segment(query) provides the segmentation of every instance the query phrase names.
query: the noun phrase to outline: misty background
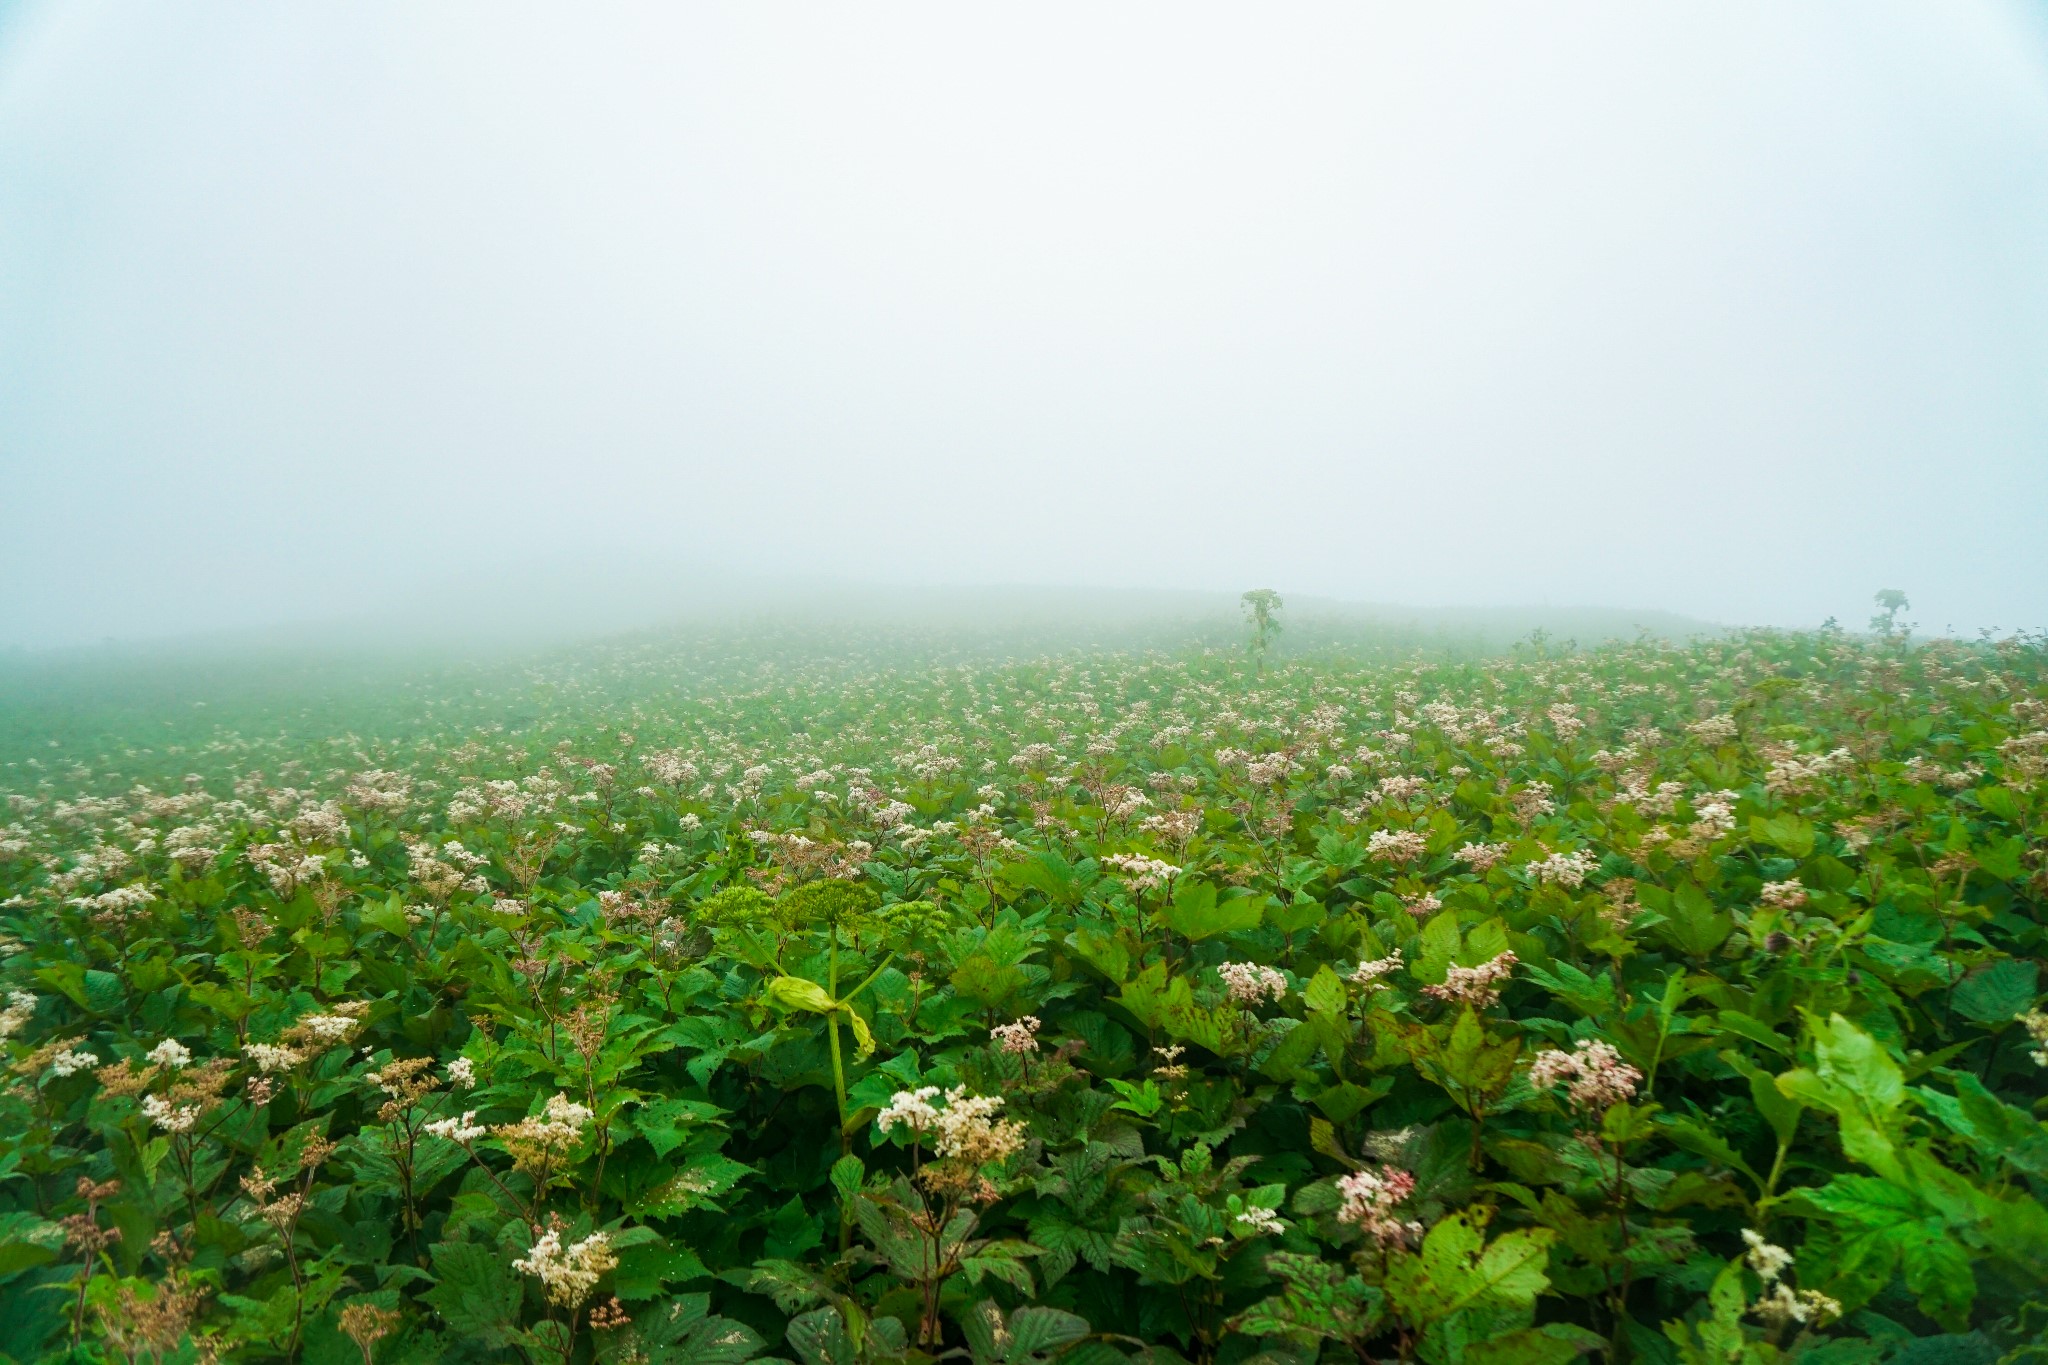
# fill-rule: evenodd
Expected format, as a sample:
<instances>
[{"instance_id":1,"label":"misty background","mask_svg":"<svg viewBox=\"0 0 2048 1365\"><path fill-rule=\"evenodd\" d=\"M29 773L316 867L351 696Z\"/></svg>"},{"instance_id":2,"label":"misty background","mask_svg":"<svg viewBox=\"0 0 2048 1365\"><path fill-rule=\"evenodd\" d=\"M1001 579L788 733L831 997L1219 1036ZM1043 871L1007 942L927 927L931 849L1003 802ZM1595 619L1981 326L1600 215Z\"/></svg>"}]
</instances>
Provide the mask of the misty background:
<instances>
[{"instance_id":1,"label":"misty background","mask_svg":"<svg viewBox=\"0 0 2048 1365\"><path fill-rule=\"evenodd\" d=\"M608 630L773 597L829 610L897 590L971 614L988 584L1062 591L991 600L1225 611L1242 587L1469 624L1864 623L1876 588L1905 588L1923 628L2041 627L2048 609L2048 10L2017 2L1468 6L885 6L400 4L149 7L0 1L0 644L35 648L293 625L308 633Z\"/></svg>"}]
</instances>

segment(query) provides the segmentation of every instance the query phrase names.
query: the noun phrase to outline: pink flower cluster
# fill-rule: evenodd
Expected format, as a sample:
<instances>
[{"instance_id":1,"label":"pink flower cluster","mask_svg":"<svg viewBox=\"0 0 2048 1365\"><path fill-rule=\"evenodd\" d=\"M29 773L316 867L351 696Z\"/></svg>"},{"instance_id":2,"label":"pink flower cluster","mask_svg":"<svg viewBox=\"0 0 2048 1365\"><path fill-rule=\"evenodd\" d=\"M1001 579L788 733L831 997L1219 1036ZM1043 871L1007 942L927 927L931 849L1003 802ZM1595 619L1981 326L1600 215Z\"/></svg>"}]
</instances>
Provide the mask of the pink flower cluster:
<instances>
[{"instance_id":1,"label":"pink flower cluster","mask_svg":"<svg viewBox=\"0 0 2048 1365\"><path fill-rule=\"evenodd\" d=\"M1036 1034L1042 1023L1037 1016L1024 1016L1011 1023L994 1026L991 1030L992 1037L1002 1052L1013 1055L1024 1055L1036 1053L1040 1049Z\"/></svg>"},{"instance_id":2,"label":"pink flower cluster","mask_svg":"<svg viewBox=\"0 0 2048 1365\"><path fill-rule=\"evenodd\" d=\"M1531 1084L1546 1091L1562 1083L1567 1084L1567 1098L1573 1107L1588 1111L1602 1111L1633 1097L1643 1077L1640 1071L1623 1061L1616 1049L1605 1041L1579 1040L1575 1053L1550 1048L1537 1056L1528 1074Z\"/></svg>"},{"instance_id":3,"label":"pink flower cluster","mask_svg":"<svg viewBox=\"0 0 2048 1365\"><path fill-rule=\"evenodd\" d=\"M1424 993L1438 999L1465 1003L1477 1008L1485 1008L1499 1000L1502 984L1509 979L1518 959L1513 951L1504 951L1492 959L1475 967L1450 967L1443 984L1424 986Z\"/></svg>"},{"instance_id":4,"label":"pink flower cluster","mask_svg":"<svg viewBox=\"0 0 2048 1365\"><path fill-rule=\"evenodd\" d=\"M1337 1189L1343 1201L1337 1215L1339 1221L1357 1226L1383 1248L1411 1245L1421 1237L1422 1225L1418 1222L1399 1219L1393 1213L1394 1208L1412 1196L1416 1183L1413 1173L1383 1164L1379 1172L1361 1171L1340 1178Z\"/></svg>"}]
</instances>

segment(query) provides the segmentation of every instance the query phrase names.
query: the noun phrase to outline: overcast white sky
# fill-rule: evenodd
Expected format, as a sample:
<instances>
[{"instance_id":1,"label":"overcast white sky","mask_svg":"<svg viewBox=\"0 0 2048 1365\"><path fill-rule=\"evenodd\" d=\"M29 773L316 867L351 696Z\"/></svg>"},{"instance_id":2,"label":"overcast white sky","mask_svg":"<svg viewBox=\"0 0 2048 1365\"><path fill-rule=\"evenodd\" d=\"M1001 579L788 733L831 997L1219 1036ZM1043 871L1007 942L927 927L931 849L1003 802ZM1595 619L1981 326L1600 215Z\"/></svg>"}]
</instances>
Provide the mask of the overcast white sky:
<instances>
[{"instance_id":1,"label":"overcast white sky","mask_svg":"<svg viewBox=\"0 0 2048 1365\"><path fill-rule=\"evenodd\" d=\"M0 4L0 642L40 644L436 606L442 584L581 574L622 559L880 581L1251 587L1422 605L1547 602L1665 608L1732 622L1861 624L1877 587L1904 587L1927 626L2048 625L2048 19L2019 2L1424 5L122 5Z\"/></svg>"}]
</instances>

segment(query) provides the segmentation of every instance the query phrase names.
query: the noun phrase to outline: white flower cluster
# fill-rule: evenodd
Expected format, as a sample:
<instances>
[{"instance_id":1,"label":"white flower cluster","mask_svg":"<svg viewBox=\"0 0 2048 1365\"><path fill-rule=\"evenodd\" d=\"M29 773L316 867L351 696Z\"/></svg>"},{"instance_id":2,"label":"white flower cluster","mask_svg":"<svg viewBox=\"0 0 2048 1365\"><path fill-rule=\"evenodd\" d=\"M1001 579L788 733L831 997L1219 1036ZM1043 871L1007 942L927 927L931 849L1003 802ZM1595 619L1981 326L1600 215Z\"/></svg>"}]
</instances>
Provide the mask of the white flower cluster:
<instances>
[{"instance_id":1,"label":"white flower cluster","mask_svg":"<svg viewBox=\"0 0 2048 1365\"><path fill-rule=\"evenodd\" d=\"M2030 1058L2037 1066L2048 1067L2048 1014L2038 1010L2030 1010L2018 1017L2030 1039L2036 1045L2036 1050L2029 1053Z\"/></svg>"},{"instance_id":2,"label":"white flower cluster","mask_svg":"<svg viewBox=\"0 0 2048 1365\"><path fill-rule=\"evenodd\" d=\"M876 1118L877 1127L885 1134L900 1126L908 1129L913 1135L921 1136L931 1131L937 1122L938 1110L929 1102L943 1093L938 1086L926 1086L895 1093Z\"/></svg>"},{"instance_id":3,"label":"white flower cluster","mask_svg":"<svg viewBox=\"0 0 2048 1365\"><path fill-rule=\"evenodd\" d=\"M304 1061L304 1054L295 1049L286 1046L256 1043L244 1044L243 1050L264 1074L289 1070Z\"/></svg>"},{"instance_id":4,"label":"white flower cluster","mask_svg":"<svg viewBox=\"0 0 2048 1365\"><path fill-rule=\"evenodd\" d=\"M423 1125L422 1131L431 1136L466 1144L485 1135L488 1130L474 1123L476 1110L463 1111L460 1117L452 1117L431 1121Z\"/></svg>"},{"instance_id":5,"label":"white flower cluster","mask_svg":"<svg viewBox=\"0 0 2048 1365\"><path fill-rule=\"evenodd\" d=\"M1455 859L1468 865L1474 872L1482 875L1505 858L1510 848L1506 843L1467 842L1452 855Z\"/></svg>"},{"instance_id":6,"label":"white flower cluster","mask_svg":"<svg viewBox=\"0 0 2048 1365\"><path fill-rule=\"evenodd\" d=\"M152 1063L173 1068L182 1068L190 1063L191 1055L188 1049L181 1043L174 1039L167 1039L161 1041L146 1054L146 1060Z\"/></svg>"},{"instance_id":7,"label":"white flower cluster","mask_svg":"<svg viewBox=\"0 0 2048 1365\"><path fill-rule=\"evenodd\" d=\"M14 989L8 993L8 1003L5 1009L0 1011L0 1040L11 1038L28 1024L37 1009L37 998L33 993Z\"/></svg>"},{"instance_id":8,"label":"white flower cluster","mask_svg":"<svg viewBox=\"0 0 2048 1365\"><path fill-rule=\"evenodd\" d=\"M567 1144L576 1141L595 1116L592 1110L559 1094L550 1097L539 1121L527 1120L535 1124L534 1135L538 1138Z\"/></svg>"},{"instance_id":9,"label":"white flower cluster","mask_svg":"<svg viewBox=\"0 0 2048 1365\"><path fill-rule=\"evenodd\" d=\"M1686 726L1687 730L1709 747L1717 747L1735 740L1738 732L1737 725L1733 717L1726 714L1718 714Z\"/></svg>"},{"instance_id":10,"label":"white flower cluster","mask_svg":"<svg viewBox=\"0 0 2048 1365\"><path fill-rule=\"evenodd\" d=\"M1108 854L1101 860L1118 871L1130 889L1141 892L1155 889L1171 881L1181 873L1182 868L1163 861L1133 854Z\"/></svg>"},{"instance_id":11,"label":"white flower cluster","mask_svg":"<svg viewBox=\"0 0 2048 1365\"><path fill-rule=\"evenodd\" d=\"M1361 1170L1340 1178L1337 1188L1342 1202L1337 1215L1338 1221L1357 1226L1383 1248L1412 1244L1419 1239L1423 1230L1421 1222L1401 1219L1392 1211L1414 1193L1416 1182L1413 1173L1384 1164L1379 1171Z\"/></svg>"},{"instance_id":12,"label":"white flower cluster","mask_svg":"<svg viewBox=\"0 0 2048 1365\"><path fill-rule=\"evenodd\" d=\"M1060 755L1052 745L1040 742L1027 745L1011 757L1009 766L1022 771L1045 771L1061 764Z\"/></svg>"},{"instance_id":13,"label":"white flower cluster","mask_svg":"<svg viewBox=\"0 0 2048 1365\"><path fill-rule=\"evenodd\" d=\"M158 1095L147 1095L142 1098L140 1108L156 1128L174 1134L187 1132L195 1125L200 1113L198 1107L193 1105L173 1106L169 1101Z\"/></svg>"},{"instance_id":14,"label":"white flower cluster","mask_svg":"<svg viewBox=\"0 0 2048 1365\"><path fill-rule=\"evenodd\" d=\"M51 1057L48 1064L51 1070L59 1077L68 1077L96 1066L99 1060L94 1054L80 1049L66 1049Z\"/></svg>"},{"instance_id":15,"label":"white flower cluster","mask_svg":"<svg viewBox=\"0 0 2048 1365\"><path fill-rule=\"evenodd\" d=\"M1273 967L1252 963L1226 962L1216 968L1232 1000L1243 1007L1256 1007L1268 998L1276 1002L1286 995L1288 987L1285 975Z\"/></svg>"},{"instance_id":16,"label":"white flower cluster","mask_svg":"<svg viewBox=\"0 0 2048 1365\"><path fill-rule=\"evenodd\" d=\"M1247 777L1255 785L1268 786L1277 784L1290 774L1295 765L1291 756L1283 752L1276 752L1247 760L1246 768Z\"/></svg>"},{"instance_id":17,"label":"white flower cluster","mask_svg":"<svg viewBox=\"0 0 2048 1365\"><path fill-rule=\"evenodd\" d=\"M1769 1242L1755 1231L1744 1229L1743 1237L1749 1249L1744 1257L1766 1286L1766 1291L1748 1310L1774 1327L1782 1327L1789 1323L1821 1325L1841 1317L1844 1310L1839 1301L1816 1290L1806 1289L1795 1291L1784 1276L1794 1259L1788 1251Z\"/></svg>"},{"instance_id":18,"label":"white flower cluster","mask_svg":"<svg viewBox=\"0 0 2048 1365\"><path fill-rule=\"evenodd\" d=\"M1693 798L1694 820L1687 831L1694 840L1709 842L1732 833L1736 827L1734 808L1739 798L1735 792L1720 791Z\"/></svg>"},{"instance_id":19,"label":"white flower cluster","mask_svg":"<svg viewBox=\"0 0 2048 1365\"><path fill-rule=\"evenodd\" d=\"M1380 799L1396 803L1405 803L1426 792L1428 787L1427 779L1412 775L1394 775L1382 778L1377 785L1376 790Z\"/></svg>"},{"instance_id":20,"label":"white flower cluster","mask_svg":"<svg viewBox=\"0 0 2048 1365\"><path fill-rule=\"evenodd\" d=\"M1242 1212L1236 1217L1236 1222L1249 1228L1254 1235L1281 1235L1286 1231L1287 1225L1274 1210L1258 1207L1253 1207Z\"/></svg>"},{"instance_id":21,"label":"white flower cluster","mask_svg":"<svg viewBox=\"0 0 2048 1365\"><path fill-rule=\"evenodd\" d=\"M1488 961L1473 967L1450 966L1443 984L1424 986L1424 994L1443 1000L1468 1004L1478 1008L1485 1008L1496 1002L1518 959L1512 950L1504 951Z\"/></svg>"},{"instance_id":22,"label":"white flower cluster","mask_svg":"<svg viewBox=\"0 0 2048 1365\"><path fill-rule=\"evenodd\" d=\"M978 1165L1002 1159L1021 1149L1024 1137L1022 1126L1012 1121L997 1121L994 1116L1005 1105L1002 1097L972 1096L962 1085L943 1092L944 1108L935 1107L931 1101L943 1095L938 1086L928 1086L896 1093L877 1118L877 1126L886 1133L902 1126L918 1137L932 1135L934 1153L943 1158L956 1158Z\"/></svg>"},{"instance_id":23,"label":"white flower cluster","mask_svg":"<svg viewBox=\"0 0 2048 1365\"><path fill-rule=\"evenodd\" d=\"M1418 831L1378 829L1369 836L1367 850L1369 856L1400 864L1410 863L1422 857L1427 851L1427 837Z\"/></svg>"},{"instance_id":24,"label":"white flower cluster","mask_svg":"<svg viewBox=\"0 0 2048 1365\"><path fill-rule=\"evenodd\" d=\"M1808 893L1799 880L1795 878L1790 880L1763 883L1759 897L1763 904L1782 909L1795 909L1805 904L1808 898Z\"/></svg>"},{"instance_id":25,"label":"white flower cluster","mask_svg":"<svg viewBox=\"0 0 2048 1365\"><path fill-rule=\"evenodd\" d=\"M1403 895L1401 899L1406 912L1420 921L1427 920L1442 909L1442 900L1432 893L1426 891L1412 895Z\"/></svg>"},{"instance_id":26,"label":"white flower cluster","mask_svg":"<svg viewBox=\"0 0 2048 1365\"><path fill-rule=\"evenodd\" d=\"M1542 859L1528 864L1528 870L1541 884L1562 886L1573 889L1583 886L1586 876L1598 868L1598 861L1589 851L1581 849L1568 852L1554 852Z\"/></svg>"},{"instance_id":27,"label":"white flower cluster","mask_svg":"<svg viewBox=\"0 0 2048 1365\"><path fill-rule=\"evenodd\" d=\"M617 1266L619 1260L610 1247L608 1235L601 1230L572 1245L564 1247L558 1230L550 1229L538 1237L527 1257L512 1261L513 1268L539 1279L549 1301L557 1306L575 1308L589 1298L603 1274Z\"/></svg>"},{"instance_id":28,"label":"white flower cluster","mask_svg":"<svg viewBox=\"0 0 2048 1365\"><path fill-rule=\"evenodd\" d=\"M1393 950L1384 958L1360 962L1348 978L1352 983L1383 989L1389 984L1383 979L1401 968L1404 962L1399 948Z\"/></svg>"},{"instance_id":29,"label":"white flower cluster","mask_svg":"<svg viewBox=\"0 0 2048 1365\"><path fill-rule=\"evenodd\" d=\"M341 1014L315 1014L303 1016L299 1022L319 1040L328 1044L347 1040L360 1025L360 1020Z\"/></svg>"},{"instance_id":30,"label":"white flower cluster","mask_svg":"<svg viewBox=\"0 0 2048 1365\"><path fill-rule=\"evenodd\" d=\"M155 891L142 883L115 888L98 895L72 899L69 903L95 915L104 916L124 917L135 913L155 899Z\"/></svg>"}]
</instances>

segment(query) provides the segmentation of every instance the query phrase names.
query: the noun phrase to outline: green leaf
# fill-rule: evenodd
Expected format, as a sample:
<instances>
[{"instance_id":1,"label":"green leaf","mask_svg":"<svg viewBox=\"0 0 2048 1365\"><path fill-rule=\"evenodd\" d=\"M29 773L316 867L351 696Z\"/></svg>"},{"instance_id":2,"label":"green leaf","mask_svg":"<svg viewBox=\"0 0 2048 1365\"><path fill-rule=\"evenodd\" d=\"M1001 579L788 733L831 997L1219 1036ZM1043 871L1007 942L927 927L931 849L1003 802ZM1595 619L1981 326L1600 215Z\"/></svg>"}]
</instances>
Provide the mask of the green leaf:
<instances>
[{"instance_id":1,"label":"green leaf","mask_svg":"<svg viewBox=\"0 0 2048 1365\"><path fill-rule=\"evenodd\" d=\"M1752 1181L1759 1181L1758 1177L1748 1164L1720 1134L1699 1119L1692 1116L1665 1113L1658 1116L1658 1127L1679 1147L1749 1176Z\"/></svg>"},{"instance_id":2,"label":"green leaf","mask_svg":"<svg viewBox=\"0 0 2048 1365\"><path fill-rule=\"evenodd\" d=\"M1793 812L1770 817L1752 816L1750 823L1752 839L1780 848L1792 857L1802 859L1810 855L1815 844L1815 829L1811 822Z\"/></svg>"},{"instance_id":3,"label":"green leaf","mask_svg":"<svg viewBox=\"0 0 2048 1365\"><path fill-rule=\"evenodd\" d=\"M836 1308L826 1307L803 1314L791 1320L786 1329L786 1338L804 1365L859 1365L859 1353L847 1331L840 1313Z\"/></svg>"},{"instance_id":4,"label":"green leaf","mask_svg":"<svg viewBox=\"0 0 2048 1365\"><path fill-rule=\"evenodd\" d=\"M1779 1089L1776 1076L1756 1066L1738 1053L1731 1050L1719 1053L1720 1058L1748 1080L1752 1099L1781 1145L1789 1145L1795 1136L1803 1105Z\"/></svg>"},{"instance_id":5,"label":"green leaf","mask_svg":"<svg viewBox=\"0 0 2048 1365\"><path fill-rule=\"evenodd\" d=\"M693 1294L676 1297L661 1305L634 1308L631 1332L600 1334L599 1359L610 1365L625 1365L630 1359L644 1365L738 1365L757 1356L766 1343L746 1325L709 1313L709 1295Z\"/></svg>"},{"instance_id":6,"label":"green leaf","mask_svg":"<svg viewBox=\"0 0 2048 1365\"><path fill-rule=\"evenodd\" d=\"M1715 1026L1761 1045L1786 1056L1791 1056L1794 1043L1765 1024L1739 1011L1723 1009L1717 1012L1714 1020Z\"/></svg>"},{"instance_id":7,"label":"green leaf","mask_svg":"<svg viewBox=\"0 0 2048 1365\"><path fill-rule=\"evenodd\" d=\"M1556 1323L1538 1327L1526 1328L1471 1344L1464 1351L1464 1365L1563 1365L1590 1351L1603 1349L1609 1344L1606 1339L1587 1329L1569 1324Z\"/></svg>"},{"instance_id":8,"label":"green leaf","mask_svg":"<svg viewBox=\"0 0 2048 1365\"><path fill-rule=\"evenodd\" d=\"M1265 911L1265 923L1285 935L1293 935L1320 925L1328 915L1325 907L1313 899L1301 898L1288 903L1269 905Z\"/></svg>"},{"instance_id":9,"label":"green leaf","mask_svg":"<svg viewBox=\"0 0 2048 1365\"><path fill-rule=\"evenodd\" d=\"M436 1285L421 1296L453 1330L486 1346L508 1345L517 1326L523 1288L503 1252L475 1243L436 1243L430 1251Z\"/></svg>"},{"instance_id":10,"label":"green leaf","mask_svg":"<svg viewBox=\"0 0 2048 1365\"><path fill-rule=\"evenodd\" d=\"M1261 1302L1232 1319L1232 1328L1255 1335L1362 1342L1379 1329L1381 1292L1340 1268L1313 1256L1296 1253L1276 1253L1266 1258L1266 1270L1284 1283L1284 1291Z\"/></svg>"},{"instance_id":11,"label":"green leaf","mask_svg":"<svg viewBox=\"0 0 2048 1365\"><path fill-rule=\"evenodd\" d=\"M1220 900L1215 886L1204 882L1187 880L1177 886L1171 903L1164 908L1163 916L1168 927L1185 938L1196 941L1227 933L1240 932L1258 927L1262 919L1265 896L1245 895Z\"/></svg>"},{"instance_id":12,"label":"green leaf","mask_svg":"<svg viewBox=\"0 0 2048 1365\"><path fill-rule=\"evenodd\" d=\"M1395 1076L1384 1075L1376 1078L1368 1087L1348 1082L1341 1082L1318 1093L1313 1102L1332 1123L1345 1123L1368 1106L1382 1098L1394 1088Z\"/></svg>"},{"instance_id":13,"label":"green leaf","mask_svg":"<svg viewBox=\"0 0 2048 1365\"><path fill-rule=\"evenodd\" d=\"M1417 980L1430 984L1441 983L1461 944L1459 920L1455 911L1444 910L1425 923L1418 949L1418 959L1410 970Z\"/></svg>"},{"instance_id":14,"label":"green leaf","mask_svg":"<svg viewBox=\"0 0 2048 1365\"><path fill-rule=\"evenodd\" d=\"M1933 1235L1906 1237L1900 1241L1900 1269L1907 1288L1918 1296L1920 1310L1954 1333L1967 1330L1976 1288L1970 1254L1943 1230L1935 1230Z\"/></svg>"},{"instance_id":15,"label":"green leaf","mask_svg":"<svg viewBox=\"0 0 2048 1365\"><path fill-rule=\"evenodd\" d=\"M1549 1229L1519 1229L1486 1243L1483 1232L1492 1210L1481 1205L1447 1217L1430 1229L1418 1253L1398 1252L1388 1267L1383 1288L1389 1300L1413 1325L1428 1325L1478 1303L1528 1308L1550 1283L1545 1270L1550 1246L1557 1234Z\"/></svg>"},{"instance_id":16,"label":"green leaf","mask_svg":"<svg viewBox=\"0 0 2048 1365\"><path fill-rule=\"evenodd\" d=\"M1005 1359L1014 1363L1054 1350L1087 1336L1092 1329L1086 1319L1055 1308L1034 1306L1016 1309L1010 1316L1007 1324L1010 1340Z\"/></svg>"},{"instance_id":17,"label":"green leaf","mask_svg":"<svg viewBox=\"0 0 2048 1365\"><path fill-rule=\"evenodd\" d=\"M1319 969L1301 991L1306 1009L1341 1016L1346 1012L1347 999L1343 983L1335 971L1326 965Z\"/></svg>"},{"instance_id":18,"label":"green leaf","mask_svg":"<svg viewBox=\"0 0 2048 1365\"><path fill-rule=\"evenodd\" d=\"M382 931L400 939L408 938L413 927L407 917L403 898L395 895L386 899L366 901L360 912L360 921L364 926Z\"/></svg>"},{"instance_id":19,"label":"green leaf","mask_svg":"<svg viewBox=\"0 0 2048 1365\"><path fill-rule=\"evenodd\" d=\"M846 1006L845 1013L854 1035L856 1060L864 1061L873 1054L876 1048L876 1043L870 1027L865 1018L850 1006Z\"/></svg>"},{"instance_id":20,"label":"green leaf","mask_svg":"<svg viewBox=\"0 0 2048 1365\"><path fill-rule=\"evenodd\" d=\"M1707 958L1726 941L1733 929L1733 918L1728 912L1716 910L1702 889L1689 879L1680 884L1672 896L1669 917L1655 929L1680 951L1696 959Z\"/></svg>"},{"instance_id":21,"label":"green leaf","mask_svg":"<svg viewBox=\"0 0 2048 1365\"><path fill-rule=\"evenodd\" d=\"M2009 822L2017 822L2021 817L2019 804L2014 791L2001 785L1976 788L1973 794L1979 806L1989 813Z\"/></svg>"},{"instance_id":22,"label":"green leaf","mask_svg":"<svg viewBox=\"0 0 2048 1365\"><path fill-rule=\"evenodd\" d=\"M1956 983L1953 995L1953 1008L1959 1013L1979 1024L1993 1026L2008 1023L2031 1007L2037 994L2038 966L2034 962L2017 958L2003 958L1973 971Z\"/></svg>"},{"instance_id":23,"label":"green leaf","mask_svg":"<svg viewBox=\"0 0 2048 1365\"><path fill-rule=\"evenodd\" d=\"M91 1012L102 1015L112 1015L120 1012L126 999L126 990L121 978L116 974L96 969L87 969L83 977L86 1006Z\"/></svg>"},{"instance_id":24,"label":"green leaf","mask_svg":"<svg viewBox=\"0 0 2048 1365\"><path fill-rule=\"evenodd\" d=\"M1113 984L1121 984L1129 975L1130 954L1120 934L1100 932L1082 925L1067 936L1066 942L1082 960L1094 967Z\"/></svg>"},{"instance_id":25,"label":"green leaf","mask_svg":"<svg viewBox=\"0 0 2048 1365\"><path fill-rule=\"evenodd\" d=\"M1989 875L2002 881L2019 881L2024 875L2024 858L2028 848L2028 840L2018 834L1991 843L1975 851L1974 857L1979 868Z\"/></svg>"},{"instance_id":26,"label":"green leaf","mask_svg":"<svg viewBox=\"0 0 2048 1365\"><path fill-rule=\"evenodd\" d=\"M709 1272L695 1253L687 1248L674 1246L664 1239L626 1248L619 1253L619 1263L613 1274L613 1291L620 1299L631 1302L650 1299L659 1295L666 1284L705 1277Z\"/></svg>"},{"instance_id":27,"label":"green leaf","mask_svg":"<svg viewBox=\"0 0 2048 1365\"><path fill-rule=\"evenodd\" d=\"M1920 1103L1973 1147L1981 1155L1993 1161L2002 1161L2027 1174L2048 1180L2048 1128L2028 1113L2000 1099L1969 1073L1944 1070L1942 1074L1955 1085L1957 1093L1952 1096L1924 1087L1913 1087L1913 1094Z\"/></svg>"},{"instance_id":28,"label":"green leaf","mask_svg":"<svg viewBox=\"0 0 2048 1365\"><path fill-rule=\"evenodd\" d=\"M1777 1078L1777 1088L1788 1097L1835 1113L1839 1121L1844 1153L1893 1180L1903 1179L1892 1140L1904 1094L1903 1075L1898 1065L1873 1038L1837 1013L1823 1023L1807 1019L1816 1055L1816 1068L1798 1068Z\"/></svg>"}]
</instances>

